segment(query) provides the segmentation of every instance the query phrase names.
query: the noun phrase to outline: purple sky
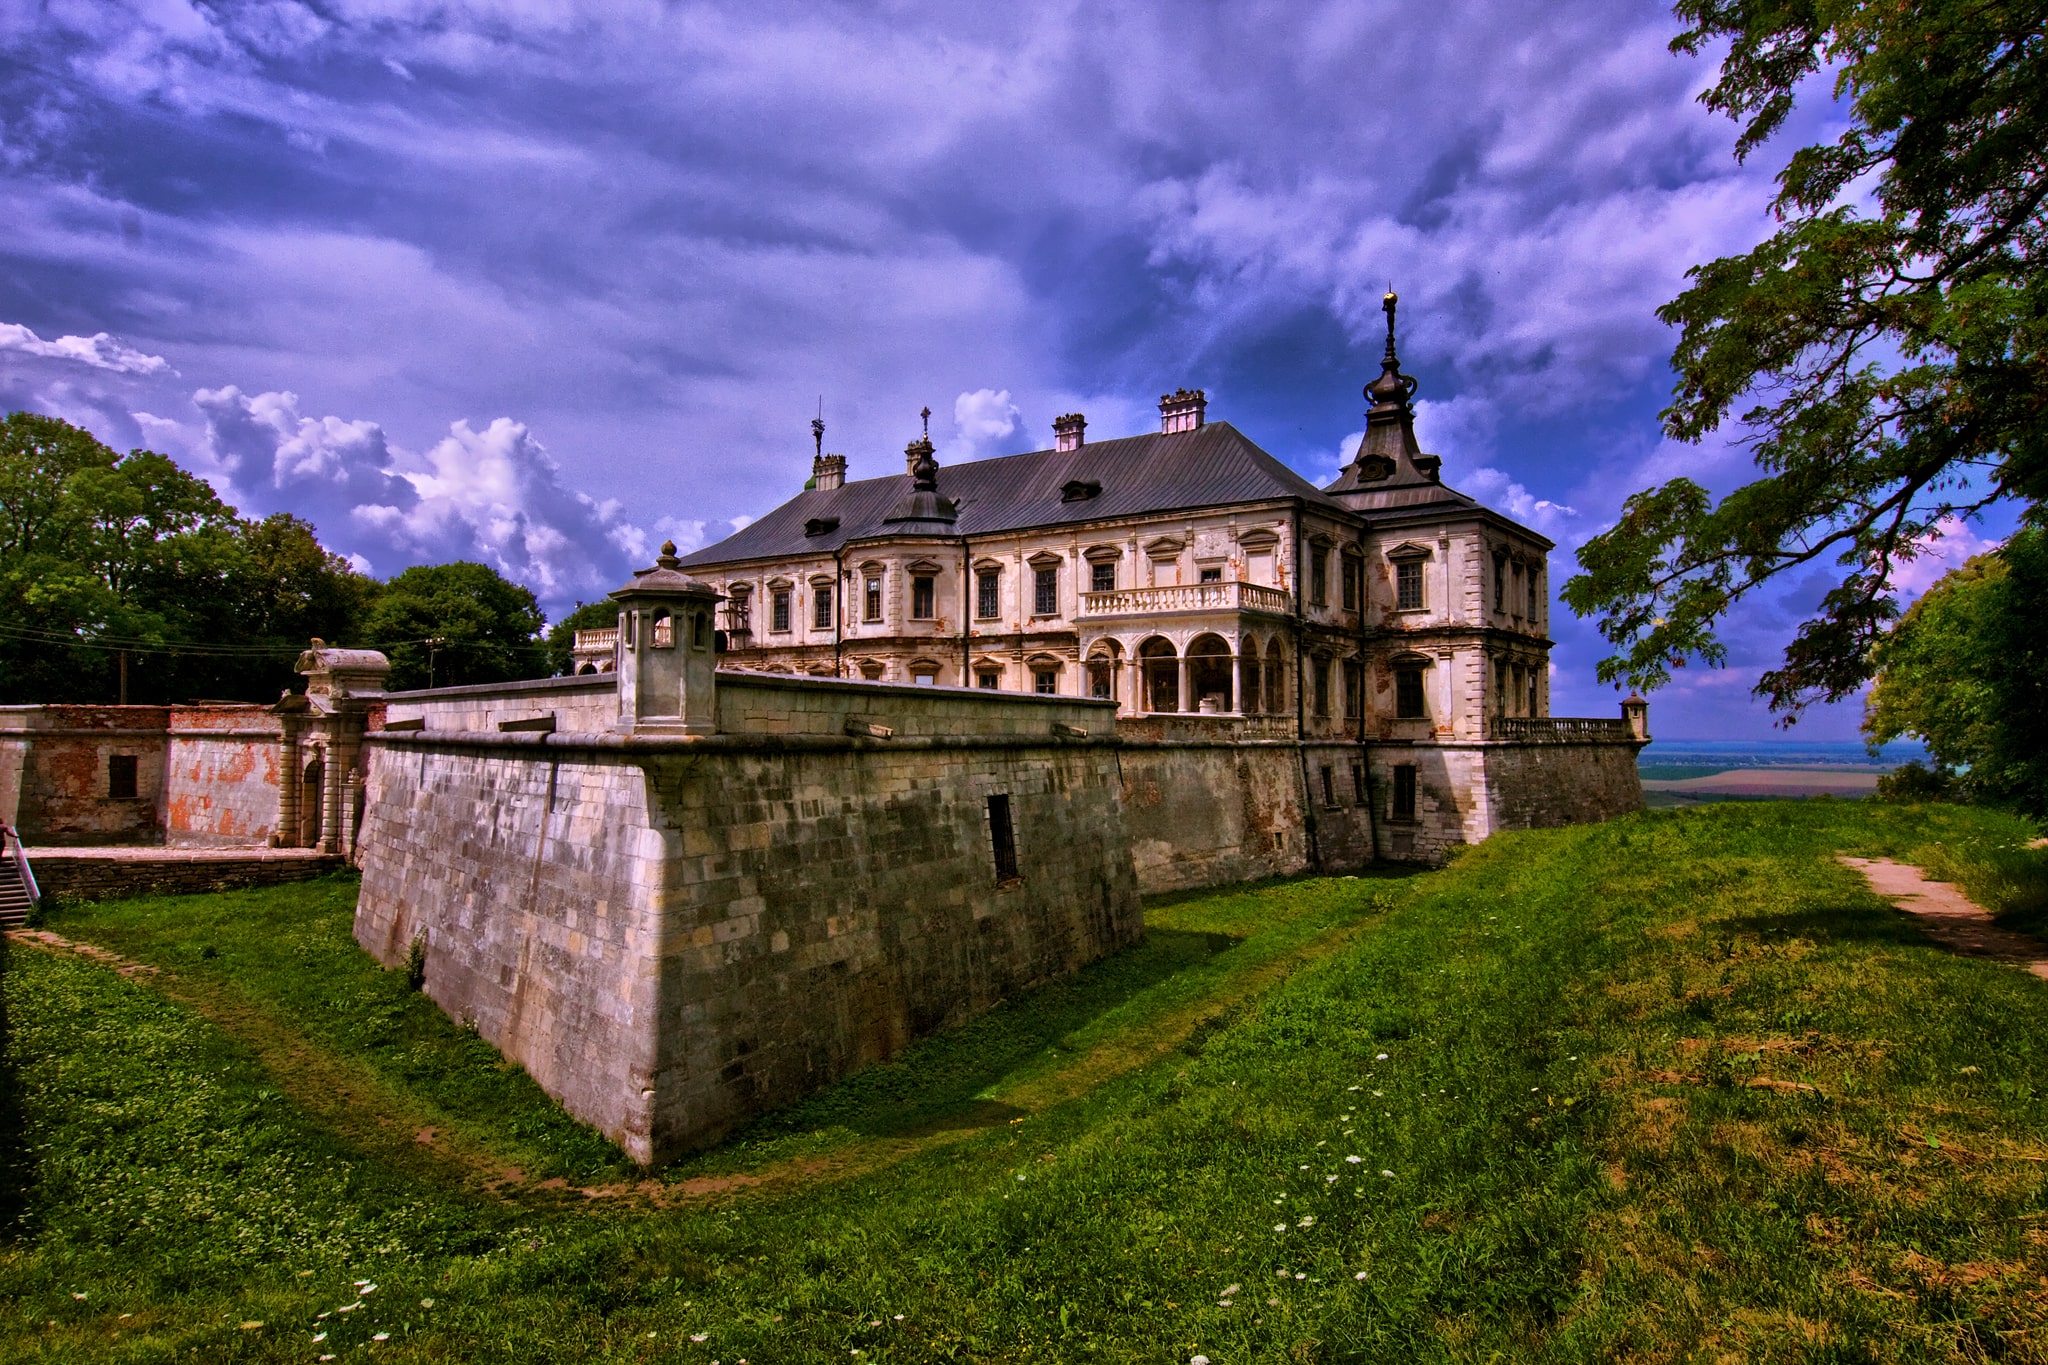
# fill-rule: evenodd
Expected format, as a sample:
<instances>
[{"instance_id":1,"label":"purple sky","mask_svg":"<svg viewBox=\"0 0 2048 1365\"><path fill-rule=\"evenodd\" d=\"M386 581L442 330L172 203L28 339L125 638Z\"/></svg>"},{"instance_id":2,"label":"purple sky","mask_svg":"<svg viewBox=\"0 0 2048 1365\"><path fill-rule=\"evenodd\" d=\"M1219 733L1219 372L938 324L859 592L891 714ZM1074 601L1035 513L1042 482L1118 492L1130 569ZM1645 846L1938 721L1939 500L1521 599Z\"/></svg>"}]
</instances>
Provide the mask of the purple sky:
<instances>
[{"instance_id":1,"label":"purple sky","mask_svg":"<svg viewBox=\"0 0 2048 1365\"><path fill-rule=\"evenodd\" d=\"M1677 291L1687 265L1755 242L1781 147L1738 168L1731 126L1694 103L1712 68L1665 51L1676 24L1659 5L1602 0L1538 11L1469 3L899 4L408 3L404 0L10 0L0 7L0 404L59 414L123 448L147 443L207 475L247 514L291 509L379 576L420 561L476 557L529 584L554 611L612 588L664 538L707 544L801 487L817 400L854 477L893 472L926 404L947 462L1046 446L1054 414L1081 409L1099 437L1152 428L1157 394L1184 384L1208 389L1211 411L1320 482L1356 442L1390 282L1402 293L1404 366L1421 380L1421 435L1448 480L1555 538L1554 579L1632 490L1683 472L1725 491L1747 468L1739 449L1672 446L1658 432L1671 339L1652 311ZM1731 624L1729 670L1691 670L1653 701L1654 730L1672 738L1761 738L1770 722L1748 691L1822 585L1790 584ZM1610 715L1614 696L1593 682L1598 636L1558 609L1554 711ZM1851 707L1810 714L1799 738L1853 738ZM1803 141L1823 132L1824 105L1793 129Z\"/></svg>"}]
</instances>

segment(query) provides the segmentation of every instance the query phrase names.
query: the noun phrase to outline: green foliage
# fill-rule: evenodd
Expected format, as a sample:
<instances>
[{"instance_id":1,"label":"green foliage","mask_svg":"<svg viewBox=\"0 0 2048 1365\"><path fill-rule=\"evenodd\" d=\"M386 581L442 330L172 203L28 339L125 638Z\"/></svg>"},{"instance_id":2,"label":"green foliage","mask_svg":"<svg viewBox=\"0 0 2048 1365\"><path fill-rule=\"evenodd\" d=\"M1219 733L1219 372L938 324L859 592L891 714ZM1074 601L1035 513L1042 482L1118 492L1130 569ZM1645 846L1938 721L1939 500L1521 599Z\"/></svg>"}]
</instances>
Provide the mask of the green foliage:
<instances>
[{"instance_id":1,"label":"green foliage","mask_svg":"<svg viewBox=\"0 0 2048 1365\"><path fill-rule=\"evenodd\" d=\"M553 675L564 676L574 672L573 648L575 631L617 626L618 614L617 604L605 601L590 603L579 602L569 614L548 629L546 641L548 663Z\"/></svg>"},{"instance_id":2,"label":"green foliage","mask_svg":"<svg viewBox=\"0 0 2048 1365\"><path fill-rule=\"evenodd\" d=\"M1900 803L1921 803L1947 799L1953 792L1955 784L1952 776L1941 768L1930 768L1916 760L1902 765L1877 779L1874 795L1877 800Z\"/></svg>"},{"instance_id":3,"label":"green foliage","mask_svg":"<svg viewBox=\"0 0 2048 1365\"><path fill-rule=\"evenodd\" d=\"M1979 556L1941 578L1905 615L1897 629L1872 651L1878 678L1867 699L1863 730L1874 745L1911 734L1923 740L1943 773L1976 799L2011 802L2035 816L2048 815L2048 649L2041 626L2048 618L2048 531L2027 527L1994 552Z\"/></svg>"},{"instance_id":4,"label":"green foliage","mask_svg":"<svg viewBox=\"0 0 2048 1365\"><path fill-rule=\"evenodd\" d=\"M971 1046L931 1052L888 1085L819 1096L813 1133L767 1134L664 1175L658 1202L536 1189L485 1199L433 1166L382 1106L426 1103L410 1079L322 1110L330 1066L362 1057L387 1079L402 1069L428 1003L351 955L338 884L90 908L58 926L169 968L163 983L15 946L7 987L24 1090L30 1224L0 1255L0 1356L21 1360L306 1359L318 1349L398 1361L1037 1361L1868 1360L2034 1359L2041 1271L2043 985L2020 970L1938 949L1831 855L1951 856L1967 886L2030 831L1994 810L1839 803L1748 803L1495 838L1440 872L1393 882L1318 879L1174 899L1147 912L1163 941L1062 989L1013 1001L1005 1025L968 1041L1001 1048L972 1089ZM434 1087L472 1070L481 1095L516 1082L480 1048L423 1074ZM478 1106L472 1126L492 1150L526 1151L520 1111ZM1221 1012L1179 1017L1180 992L1240 1002ZM1132 1042L1176 1016L1184 1023L1166 1047ZM315 913L293 928L292 893L312 896ZM165 1217L159 1187L198 1216ZM221 945L200 976L193 941ZM273 1007L236 1014L228 992Z\"/></svg>"},{"instance_id":5,"label":"green foliage","mask_svg":"<svg viewBox=\"0 0 2048 1365\"><path fill-rule=\"evenodd\" d=\"M310 526L284 514L256 522L242 520L204 482L157 453L139 450L121 457L85 432L53 418L20 412L0 421L0 702L114 701L125 669L131 701L162 701L197 696L268 701L296 679L290 665L312 634L345 640L352 634L373 585L319 545Z\"/></svg>"},{"instance_id":6,"label":"green foliage","mask_svg":"<svg viewBox=\"0 0 2048 1365\"><path fill-rule=\"evenodd\" d=\"M2048 232L2048 11L2039 3L1985 0L1866 6L1845 0L1679 0L1676 13L1690 26L1672 46L1690 53L1729 43L1718 81L1701 99L1744 124L1737 154L1746 155L1781 130L1802 80L1827 70L1850 117L1837 139L1793 154L1772 205L1782 227L1751 252L1695 267L1688 290L1659 313L1682 331L1672 360L1679 379L1665 425L1672 437L1693 442L1735 420L1763 476L1718 501L1686 478L1630 497L1616 526L1586 544L1563 597L1618 649L1600 668L1601 678L1653 689L1690 657L1718 665L1726 655L1715 628L1731 605L1785 572L1833 565L1837 582L1757 690L1782 712L1851 695L1871 675L1870 650L1898 618L1894 573L1948 523L2006 499L2037 509L2048 488L2048 292L2043 289L2043 241Z\"/></svg>"},{"instance_id":7,"label":"green foliage","mask_svg":"<svg viewBox=\"0 0 2048 1365\"><path fill-rule=\"evenodd\" d=\"M548 656L540 634L546 622L531 591L481 564L458 560L447 564L411 567L390 580L378 594L365 619L365 634L384 648L393 665L388 684L390 690L491 682L546 676Z\"/></svg>"}]
</instances>

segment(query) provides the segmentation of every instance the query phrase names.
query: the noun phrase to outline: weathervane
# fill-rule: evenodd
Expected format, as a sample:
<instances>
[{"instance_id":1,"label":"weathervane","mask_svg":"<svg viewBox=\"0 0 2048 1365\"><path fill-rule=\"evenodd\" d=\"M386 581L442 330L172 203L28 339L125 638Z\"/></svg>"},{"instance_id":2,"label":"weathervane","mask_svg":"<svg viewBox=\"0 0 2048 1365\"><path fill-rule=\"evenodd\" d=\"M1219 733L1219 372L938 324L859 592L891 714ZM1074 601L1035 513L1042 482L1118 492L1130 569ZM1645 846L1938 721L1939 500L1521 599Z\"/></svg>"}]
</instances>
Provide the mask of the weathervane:
<instances>
[{"instance_id":1,"label":"weathervane","mask_svg":"<svg viewBox=\"0 0 2048 1365\"><path fill-rule=\"evenodd\" d=\"M822 419L822 395L819 400L818 416L814 418L811 424L817 456L822 457L822 439L825 429L825 425Z\"/></svg>"}]
</instances>

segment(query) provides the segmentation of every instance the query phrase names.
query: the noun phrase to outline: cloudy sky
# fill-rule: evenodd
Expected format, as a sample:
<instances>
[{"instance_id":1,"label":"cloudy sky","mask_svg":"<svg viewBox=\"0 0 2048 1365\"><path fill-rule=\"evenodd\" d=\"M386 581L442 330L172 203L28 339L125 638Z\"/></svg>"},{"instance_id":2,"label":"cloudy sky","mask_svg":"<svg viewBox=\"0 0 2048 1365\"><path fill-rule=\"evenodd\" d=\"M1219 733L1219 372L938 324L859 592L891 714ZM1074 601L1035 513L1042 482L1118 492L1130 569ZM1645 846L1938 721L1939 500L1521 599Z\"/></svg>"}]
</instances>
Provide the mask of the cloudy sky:
<instances>
[{"instance_id":1,"label":"cloudy sky","mask_svg":"<svg viewBox=\"0 0 2048 1365\"><path fill-rule=\"evenodd\" d=\"M1211 409L1311 478L1331 478L1362 425L1360 387L1376 371L1385 287L1401 291L1405 367L1421 379L1423 444L1443 455L1446 479L1556 538L1555 579L1631 490L1682 472L1725 490L1745 469L1739 449L1671 446L1658 433L1671 339L1654 317L1690 265L1761 237L1774 158L1733 163L1731 126L1695 104L1712 68L1667 53L1675 22L1659 4L1600 0L1538 10L1460 0L1013 5L336 0L0 0L0 404L59 414L122 448L148 444L207 474L244 513L295 510L375 574L458 556L482 559L530 585L554 611L611 588L662 539L708 544L801 487L817 403L854 477L894 472L927 404L944 461L1044 447L1054 414L1081 409L1103 437L1151 428L1160 391L1201 385ZM1691 671L1654 702L1655 729L1670 737L1764 736L1770 723L1747 692L1819 586L1806 582L1736 622L1727 672ZM1614 695L1592 681L1600 641L1559 608L1554 710L1609 715ZM1810 715L1801 738L1853 738L1854 709Z\"/></svg>"}]
</instances>

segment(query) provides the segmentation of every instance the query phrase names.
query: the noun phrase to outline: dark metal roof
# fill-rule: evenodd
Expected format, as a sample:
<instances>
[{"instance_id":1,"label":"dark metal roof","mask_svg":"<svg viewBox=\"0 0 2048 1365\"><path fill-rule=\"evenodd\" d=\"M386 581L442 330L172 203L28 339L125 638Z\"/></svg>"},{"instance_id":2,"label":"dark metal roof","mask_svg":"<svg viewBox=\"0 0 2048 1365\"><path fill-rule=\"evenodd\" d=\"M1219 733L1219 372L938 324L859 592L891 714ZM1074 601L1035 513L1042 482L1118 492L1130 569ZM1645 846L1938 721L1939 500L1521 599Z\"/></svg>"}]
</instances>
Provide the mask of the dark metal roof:
<instances>
[{"instance_id":1,"label":"dark metal roof","mask_svg":"<svg viewBox=\"0 0 2048 1365\"><path fill-rule=\"evenodd\" d=\"M958 517L949 533L969 536L1098 521L1111 518L1290 498L1340 514L1350 510L1278 461L1226 422L1214 422L1188 432L1149 434L1090 443L1068 453L1048 450L946 466L938 474L938 492L958 505ZM723 541L683 557L682 565L695 566L831 552L850 541L948 529L884 523L913 487L909 474L850 482L835 490L807 490ZM1100 494L1067 502L1062 495L1067 484L1100 483ZM806 535L807 524L835 518L839 524L823 534Z\"/></svg>"}]
</instances>

